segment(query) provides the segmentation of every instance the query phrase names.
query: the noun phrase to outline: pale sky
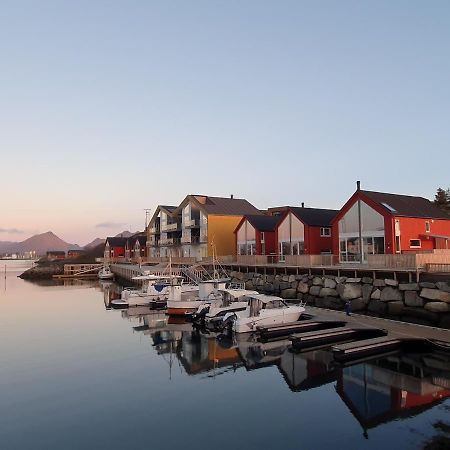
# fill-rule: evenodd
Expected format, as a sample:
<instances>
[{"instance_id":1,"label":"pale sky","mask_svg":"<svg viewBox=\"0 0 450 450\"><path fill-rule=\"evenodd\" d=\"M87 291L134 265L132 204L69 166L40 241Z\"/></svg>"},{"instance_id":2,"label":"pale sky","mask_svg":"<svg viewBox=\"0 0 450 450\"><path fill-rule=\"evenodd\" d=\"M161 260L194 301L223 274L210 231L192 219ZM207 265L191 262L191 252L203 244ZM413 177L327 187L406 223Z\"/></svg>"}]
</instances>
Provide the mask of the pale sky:
<instances>
[{"instance_id":1,"label":"pale sky","mask_svg":"<svg viewBox=\"0 0 450 450\"><path fill-rule=\"evenodd\" d=\"M450 186L450 1L265 1L257 0L195 1L39 1L2 0L0 10L0 240L22 240L35 233L51 230L67 241L83 245L97 236L113 235L124 229L143 229L146 209L161 204L178 204L188 193L243 197L259 208L304 202L309 207L340 208L355 189L355 180L360 179L364 189L433 197L437 187Z\"/></svg>"}]
</instances>

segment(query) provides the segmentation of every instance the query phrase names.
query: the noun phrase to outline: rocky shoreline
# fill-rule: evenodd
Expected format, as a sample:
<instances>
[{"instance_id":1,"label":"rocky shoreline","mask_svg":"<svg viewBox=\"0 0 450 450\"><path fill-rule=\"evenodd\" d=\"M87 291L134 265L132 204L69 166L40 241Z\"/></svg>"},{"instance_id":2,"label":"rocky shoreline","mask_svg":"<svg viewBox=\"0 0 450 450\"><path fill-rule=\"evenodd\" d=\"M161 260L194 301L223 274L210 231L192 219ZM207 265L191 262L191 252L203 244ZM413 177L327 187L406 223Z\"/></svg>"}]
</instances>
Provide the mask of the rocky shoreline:
<instances>
[{"instance_id":1,"label":"rocky shoreline","mask_svg":"<svg viewBox=\"0 0 450 450\"><path fill-rule=\"evenodd\" d=\"M393 279L373 279L369 277L355 278L340 277L331 275L319 276L306 274L300 275L265 275L253 272L245 273L234 271L230 274L233 282L245 283L246 289L253 289L263 293L277 295L285 299L304 301L308 305L336 310L343 310L346 302L350 300L352 311L360 313L418 324L450 329L450 282L440 282L401 283Z\"/></svg>"},{"instance_id":2,"label":"rocky shoreline","mask_svg":"<svg viewBox=\"0 0 450 450\"><path fill-rule=\"evenodd\" d=\"M44 279L52 279L53 275L58 275L64 273L64 264L58 263L52 262L54 263L48 263L44 265L38 265L27 270L20 275L19 274L19 278L30 280L37 279L41 280Z\"/></svg>"}]
</instances>

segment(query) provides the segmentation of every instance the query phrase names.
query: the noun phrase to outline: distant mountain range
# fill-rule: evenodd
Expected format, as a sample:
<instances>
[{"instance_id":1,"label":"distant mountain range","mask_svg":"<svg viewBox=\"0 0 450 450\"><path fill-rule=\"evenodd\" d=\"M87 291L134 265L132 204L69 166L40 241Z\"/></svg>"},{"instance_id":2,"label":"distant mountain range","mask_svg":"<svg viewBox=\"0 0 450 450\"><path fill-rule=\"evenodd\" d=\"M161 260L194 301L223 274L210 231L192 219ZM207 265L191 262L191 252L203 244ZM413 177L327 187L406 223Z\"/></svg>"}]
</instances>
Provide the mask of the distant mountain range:
<instances>
[{"instance_id":1,"label":"distant mountain range","mask_svg":"<svg viewBox=\"0 0 450 450\"><path fill-rule=\"evenodd\" d=\"M66 252L70 249L81 249L81 247L76 244L71 244L66 242L57 236L53 232L49 231L45 233L35 235L21 242L0 241L0 254L6 254L4 253L13 254L11 253L21 254L28 252L34 251L39 255L45 255L47 251L52 250L64 251Z\"/></svg>"},{"instance_id":2,"label":"distant mountain range","mask_svg":"<svg viewBox=\"0 0 450 450\"><path fill-rule=\"evenodd\" d=\"M37 255L45 255L47 251L53 250L64 251L66 252L73 249L91 249L105 242L105 238L97 238L83 247L76 244L67 243L52 232L50 231L44 233L35 235L21 242L5 241L0 241L0 254L22 254L28 252L35 251ZM129 231L124 231L116 235L117 236L128 237L134 234L136 234Z\"/></svg>"}]
</instances>

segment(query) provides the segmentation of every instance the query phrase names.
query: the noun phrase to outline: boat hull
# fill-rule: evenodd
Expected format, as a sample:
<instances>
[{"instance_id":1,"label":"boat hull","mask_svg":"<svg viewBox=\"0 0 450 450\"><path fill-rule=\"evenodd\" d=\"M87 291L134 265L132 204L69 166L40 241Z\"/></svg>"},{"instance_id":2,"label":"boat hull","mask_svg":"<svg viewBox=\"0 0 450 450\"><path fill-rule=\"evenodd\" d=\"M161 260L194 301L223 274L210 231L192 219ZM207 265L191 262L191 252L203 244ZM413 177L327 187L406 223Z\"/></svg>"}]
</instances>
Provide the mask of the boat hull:
<instances>
[{"instance_id":1,"label":"boat hull","mask_svg":"<svg viewBox=\"0 0 450 450\"><path fill-rule=\"evenodd\" d=\"M184 315L189 314L195 312L198 308L204 302L200 301L172 301L168 300L167 303L167 315Z\"/></svg>"}]
</instances>

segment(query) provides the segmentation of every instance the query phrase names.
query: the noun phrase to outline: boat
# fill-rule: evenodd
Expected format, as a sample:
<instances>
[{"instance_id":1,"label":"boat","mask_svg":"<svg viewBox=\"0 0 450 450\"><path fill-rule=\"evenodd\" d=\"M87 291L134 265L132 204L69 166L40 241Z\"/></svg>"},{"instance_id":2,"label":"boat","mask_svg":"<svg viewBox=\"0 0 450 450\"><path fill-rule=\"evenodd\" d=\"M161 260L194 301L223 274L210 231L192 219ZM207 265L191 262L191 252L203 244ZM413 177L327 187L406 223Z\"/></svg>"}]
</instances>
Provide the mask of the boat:
<instances>
[{"instance_id":1,"label":"boat","mask_svg":"<svg viewBox=\"0 0 450 450\"><path fill-rule=\"evenodd\" d=\"M104 265L100 270L98 273L98 278L101 280L110 280L114 278L114 274L111 270L109 266L110 265Z\"/></svg>"},{"instance_id":2,"label":"boat","mask_svg":"<svg viewBox=\"0 0 450 450\"><path fill-rule=\"evenodd\" d=\"M257 326L267 326L280 325L297 322L301 315L305 310L304 304L294 305L289 305L280 297L262 294L252 294L247 296L247 305L245 310L227 313L223 318L223 328L230 330L236 333L241 333L257 331Z\"/></svg>"}]
</instances>

